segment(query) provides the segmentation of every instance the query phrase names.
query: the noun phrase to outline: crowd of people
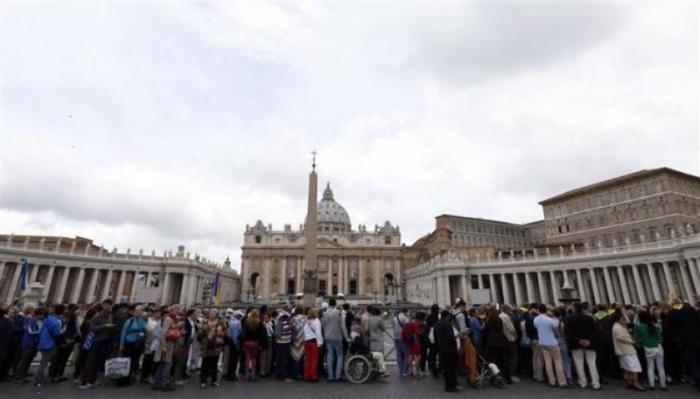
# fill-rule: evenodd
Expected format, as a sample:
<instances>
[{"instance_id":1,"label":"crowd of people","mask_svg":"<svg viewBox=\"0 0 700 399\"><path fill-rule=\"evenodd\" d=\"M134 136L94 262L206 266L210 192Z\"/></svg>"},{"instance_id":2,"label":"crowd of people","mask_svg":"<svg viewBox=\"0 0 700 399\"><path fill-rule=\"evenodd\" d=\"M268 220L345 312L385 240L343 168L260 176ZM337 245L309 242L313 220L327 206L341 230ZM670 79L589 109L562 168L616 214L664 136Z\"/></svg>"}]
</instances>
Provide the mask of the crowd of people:
<instances>
[{"instance_id":1,"label":"crowd of people","mask_svg":"<svg viewBox=\"0 0 700 399\"><path fill-rule=\"evenodd\" d=\"M201 389L220 386L223 380L255 382L261 378L274 378L288 384L297 380L316 382L325 377L330 382L344 381L345 358L355 353L371 358L381 379L390 376L385 357L392 338L400 378L420 379L428 376L443 378L446 392L458 392L463 385L479 388L480 368L492 364L507 385L527 377L554 387L599 389L611 380L623 379L629 388L641 391L690 382L700 390L700 302L694 305L675 299L667 303L658 302L648 306L572 304L555 308L535 303L516 308L496 303L472 308L459 299L453 307L388 311L374 305L355 309L332 298L318 308L260 306L241 309L163 307L117 304L108 299L94 305L44 305L0 306L0 381L42 387L71 379L82 389L94 388L108 358L129 358L130 370L115 380L116 387L141 382L155 390L170 391L197 375Z\"/></svg>"}]
</instances>

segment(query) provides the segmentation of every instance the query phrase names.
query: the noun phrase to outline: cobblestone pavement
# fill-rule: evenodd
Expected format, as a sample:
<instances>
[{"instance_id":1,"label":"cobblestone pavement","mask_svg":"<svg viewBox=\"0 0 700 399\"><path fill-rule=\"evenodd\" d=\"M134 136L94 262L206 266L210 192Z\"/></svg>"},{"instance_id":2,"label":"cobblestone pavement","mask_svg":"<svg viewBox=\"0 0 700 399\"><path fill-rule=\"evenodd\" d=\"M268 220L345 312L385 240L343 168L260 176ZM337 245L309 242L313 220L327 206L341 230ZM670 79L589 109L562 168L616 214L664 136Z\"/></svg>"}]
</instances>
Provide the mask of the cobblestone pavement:
<instances>
[{"instance_id":1,"label":"cobblestone pavement","mask_svg":"<svg viewBox=\"0 0 700 399\"><path fill-rule=\"evenodd\" d=\"M398 377L394 368L394 375L387 380L359 385L340 383L319 382L314 384L297 381L287 384L268 378L253 383L241 382L223 382L222 387L201 389L195 380L183 386L178 387L174 392L162 392L150 390L148 385L141 384L120 388L109 383L87 391L80 390L71 382L50 385L43 389L9 383L0 384L0 398L86 399L90 398L99 399L179 399L183 398L214 399L244 398L250 399L273 398L277 399L296 398L314 399L319 398L380 398L384 399L399 398L456 398L460 397L501 399L516 398L596 398L604 399L611 398L619 399L660 398L700 398L700 393L687 384L682 386L671 386L668 392L652 391L639 393L625 388L622 381L613 381L600 392L580 389L557 389L529 381L518 383L501 390L493 387L486 387L481 390L466 389L456 394L447 394L443 392L442 381L427 377L417 381Z\"/></svg>"}]
</instances>

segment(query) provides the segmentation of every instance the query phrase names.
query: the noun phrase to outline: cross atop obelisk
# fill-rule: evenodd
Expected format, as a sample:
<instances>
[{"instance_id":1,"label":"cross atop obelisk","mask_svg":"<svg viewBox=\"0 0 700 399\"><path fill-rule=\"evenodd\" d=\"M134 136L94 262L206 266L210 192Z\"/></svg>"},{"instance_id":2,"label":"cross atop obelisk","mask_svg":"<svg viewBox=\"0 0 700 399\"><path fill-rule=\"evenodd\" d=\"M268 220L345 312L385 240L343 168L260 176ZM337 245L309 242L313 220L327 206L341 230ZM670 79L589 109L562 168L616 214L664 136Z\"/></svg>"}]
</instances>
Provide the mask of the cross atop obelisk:
<instances>
[{"instance_id":1,"label":"cross atop obelisk","mask_svg":"<svg viewBox=\"0 0 700 399\"><path fill-rule=\"evenodd\" d=\"M303 306L308 307L314 307L318 291L317 274L317 179L317 175L315 171L317 151L311 151L312 157L312 170L309 176L308 201L307 213L305 227L305 239L303 285Z\"/></svg>"}]
</instances>

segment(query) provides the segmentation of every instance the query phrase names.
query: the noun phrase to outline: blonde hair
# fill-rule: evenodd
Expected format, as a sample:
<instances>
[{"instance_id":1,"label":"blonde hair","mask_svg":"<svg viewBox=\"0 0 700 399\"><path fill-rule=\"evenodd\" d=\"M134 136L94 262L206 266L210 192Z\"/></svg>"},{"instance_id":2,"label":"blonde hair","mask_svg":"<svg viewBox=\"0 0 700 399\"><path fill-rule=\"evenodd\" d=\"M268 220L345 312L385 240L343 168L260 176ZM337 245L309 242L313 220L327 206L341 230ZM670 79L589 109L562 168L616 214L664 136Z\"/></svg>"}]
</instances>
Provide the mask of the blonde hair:
<instances>
[{"instance_id":1,"label":"blonde hair","mask_svg":"<svg viewBox=\"0 0 700 399\"><path fill-rule=\"evenodd\" d=\"M257 328L260 324L261 322L259 314L260 313L256 310L252 310L249 314L246 320L246 326L250 328Z\"/></svg>"}]
</instances>

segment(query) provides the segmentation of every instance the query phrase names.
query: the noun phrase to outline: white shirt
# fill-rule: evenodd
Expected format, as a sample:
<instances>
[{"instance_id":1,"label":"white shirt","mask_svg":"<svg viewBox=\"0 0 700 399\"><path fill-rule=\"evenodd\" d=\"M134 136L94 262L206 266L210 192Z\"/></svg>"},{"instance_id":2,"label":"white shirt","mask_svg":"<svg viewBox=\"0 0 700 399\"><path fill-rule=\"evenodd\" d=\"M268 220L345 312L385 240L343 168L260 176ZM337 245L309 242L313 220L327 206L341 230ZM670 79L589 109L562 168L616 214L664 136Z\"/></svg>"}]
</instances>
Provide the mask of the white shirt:
<instances>
[{"instance_id":1,"label":"white shirt","mask_svg":"<svg viewBox=\"0 0 700 399\"><path fill-rule=\"evenodd\" d=\"M305 323L304 328L304 337L305 341L308 341L314 339L317 341L318 346L323 345L323 339L321 323L319 319L315 318L316 319L310 319Z\"/></svg>"}]
</instances>

